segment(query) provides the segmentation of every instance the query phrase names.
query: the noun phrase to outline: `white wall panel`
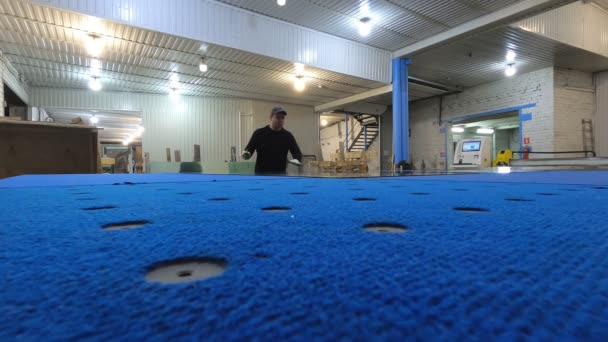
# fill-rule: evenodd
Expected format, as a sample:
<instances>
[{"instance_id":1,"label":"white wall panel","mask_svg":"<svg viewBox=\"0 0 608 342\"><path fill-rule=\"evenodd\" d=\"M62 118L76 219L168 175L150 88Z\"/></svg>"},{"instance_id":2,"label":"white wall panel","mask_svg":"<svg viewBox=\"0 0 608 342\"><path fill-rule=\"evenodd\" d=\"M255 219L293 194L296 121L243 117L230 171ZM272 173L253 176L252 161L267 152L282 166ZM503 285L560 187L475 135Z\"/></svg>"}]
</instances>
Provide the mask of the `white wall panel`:
<instances>
[{"instance_id":1,"label":"white wall panel","mask_svg":"<svg viewBox=\"0 0 608 342\"><path fill-rule=\"evenodd\" d=\"M595 148L599 157L608 157L608 71L595 74L596 98L596 109L593 121L594 122L593 126L595 139Z\"/></svg>"},{"instance_id":2,"label":"white wall panel","mask_svg":"<svg viewBox=\"0 0 608 342\"><path fill-rule=\"evenodd\" d=\"M527 31L539 34L566 44L577 47L608 57L608 12L598 6L590 4L585 4L581 1L573 3L524 20L514 24L512 26L521 28Z\"/></svg>"},{"instance_id":3,"label":"white wall panel","mask_svg":"<svg viewBox=\"0 0 608 342\"><path fill-rule=\"evenodd\" d=\"M171 148L172 152L177 149L181 151L182 161L193 161L193 144L201 144L201 157L203 161L221 161L230 160L230 146L239 146L240 116L252 114L254 118L254 127L260 127L268 124L268 115L274 103L244 99L212 98L184 96L174 101L167 95L101 92L95 93L85 90L59 89L32 87L32 106L43 107L101 109L142 111L143 123L145 130L142 141L144 152L149 152L151 161L166 161L165 148ZM318 147L318 121L312 106L284 105L288 112L286 128L294 134L304 154L315 154ZM104 126L101 121L99 126Z\"/></svg>"},{"instance_id":4,"label":"white wall panel","mask_svg":"<svg viewBox=\"0 0 608 342\"><path fill-rule=\"evenodd\" d=\"M0 51L0 81L4 82L7 86L11 88L26 104L30 103L29 95L30 91L28 85L20 81L18 72L16 70L5 57ZM3 89L0 92L0 105L4 98Z\"/></svg>"},{"instance_id":5,"label":"white wall panel","mask_svg":"<svg viewBox=\"0 0 608 342\"><path fill-rule=\"evenodd\" d=\"M288 61L298 62L328 70L386 83L391 82L391 62L392 54L388 51L368 46L250 12L210 0L183 0L177 1L155 0L115 0L111 1L95 0L33 0L33 2L78 12L139 27L269 56Z\"/></svg>"}]
</instances>

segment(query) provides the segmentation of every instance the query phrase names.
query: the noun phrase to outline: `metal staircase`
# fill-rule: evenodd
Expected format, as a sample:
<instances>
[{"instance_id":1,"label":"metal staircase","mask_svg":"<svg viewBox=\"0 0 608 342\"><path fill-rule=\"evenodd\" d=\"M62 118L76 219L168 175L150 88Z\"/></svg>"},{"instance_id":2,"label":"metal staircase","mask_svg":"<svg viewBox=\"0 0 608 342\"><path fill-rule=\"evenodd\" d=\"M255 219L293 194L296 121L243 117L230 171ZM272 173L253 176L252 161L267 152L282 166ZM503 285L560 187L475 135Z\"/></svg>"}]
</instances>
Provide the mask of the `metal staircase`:
<instances>
[{"instance_id":1,"label":"metal staircase","mask_svg":"<svg viewBox=\"0 0 608 342\"><path fill-rule=\"evenodd\" d=\"M372 144L379 134L379 124L378 117L376 116L364 114L359 114L351 116L355 119L360 123L360 128L352 142L348 148L348 152L355 152L366 151L368 147Z\"/></svg>"}]
</instances>

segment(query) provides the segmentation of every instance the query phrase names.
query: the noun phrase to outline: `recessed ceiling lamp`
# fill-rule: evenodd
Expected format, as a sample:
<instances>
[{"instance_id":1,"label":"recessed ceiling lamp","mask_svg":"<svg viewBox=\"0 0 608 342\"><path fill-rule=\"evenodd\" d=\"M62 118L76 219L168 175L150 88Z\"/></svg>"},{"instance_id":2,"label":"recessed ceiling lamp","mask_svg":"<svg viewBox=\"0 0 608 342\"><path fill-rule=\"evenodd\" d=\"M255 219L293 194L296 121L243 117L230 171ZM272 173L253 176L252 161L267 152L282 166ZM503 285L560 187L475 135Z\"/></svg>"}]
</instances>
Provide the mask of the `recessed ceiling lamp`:
<instances>
[{"instance_id":1,"label":"recessed ceiling lamp","mask_svg":"<svg viewBox=\"0 0 608 342\"><path fill-rule=\"evenodd\" d=\"M321 121L321 125L323 126L327 126L328 122L326 119L322 119Z\"/></svg>"},{"instance_id":2,"label":"recessed ceiling lamp","mask_svg":"<svg viewBox=\"0 0 608 342\"><path fill-rule=\"evenodd\" d=\"M286 0L277 0L277 4L280 6L284 6L286 4Z\"/></svg>"},{"instance_id":3,"label":"recessed ceiling lamp","mask_svg":"<svg viewBox=\"0 0 608 342\"><path fill-rule=\"evenodd\" d=\"M206 59L204 58L205 57L201 58L199 65L199 70L204 73L208 71L208 67Z\"/></svg>"},{"instance_id":4,"label":"recessed ceiling lamp","mask_svg":"<svg viewBox=\"0 0 608 342\"><path fill-rule=\"evenodd\" d=\"M305 86L304 76L300 75L299 74L296 78L294 85L295 90L300 92L304 90L306 85Z\"/></svg>"},{"instance_id":5,"label":"recessed ceiling lamp","mask_svg":"<svg viewBox=\"0 0 608 342\"><path fill-rule=\"evenodd\" d=\"M359 34L364 37L368 36L370 34L371 30L371 18L367 17L363 17L365 18L360 19L359 28Z\"/></svg>"},{"instance_id":6,"label":"recessed ceiling lamp","mask_svg":"<svg viewBox=\"0 0 608 342\"><path fill-rule=\"evenodd\" d=\"M462 127L452 127L451 130L452 132L457 133L462 133L466 130Z\"/></svg>"},{"instance_id":7,"label":"recessed ceiling lamp","mask_svg":"<svg viewBox=\"0 0 608 342\"><path fill-rule=\"evenodd\" d=\"M98 57L101 55L103 48L103 41L101 36L93 34L89 34L88 36L88 40L86 44L86 49L89 54L93 57Z\"/></svg>"},{"instance_id":8,"label":"recessed ceiling lamp","mask_svg":"<svg viewBox=\"0 0 608 342\"><path fill-rule=\"evenodd\" d=\"M509 64L505 70L505 75L509 77L515 75L517 70L516 71L515 64L513 63Z\"/></svg>"},{"instance_id":9,"label":"recessed ceiling lamp","mask_svg":"<svg viewBox=\"0 0 608 342\"><path fill-rule=\"evenodd\" d=\"M98 77L91 77L88 84L90 89L94 91L98 91L102 89L102 85Z\"/></svg>"}]
</instances>

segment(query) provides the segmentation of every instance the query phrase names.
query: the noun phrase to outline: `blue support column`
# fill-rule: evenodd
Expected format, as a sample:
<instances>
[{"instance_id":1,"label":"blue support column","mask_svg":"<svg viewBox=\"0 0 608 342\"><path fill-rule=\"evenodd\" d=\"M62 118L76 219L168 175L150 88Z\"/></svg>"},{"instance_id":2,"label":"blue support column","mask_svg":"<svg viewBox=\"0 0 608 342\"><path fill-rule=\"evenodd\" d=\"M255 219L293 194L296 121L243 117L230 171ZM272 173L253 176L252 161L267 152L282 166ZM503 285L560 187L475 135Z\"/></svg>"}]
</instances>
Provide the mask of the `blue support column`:
<instances>
[{"instance_id":1,"label":"blue support column","mask_svg":"<svg viewBox=\"0 0 608 342\"><path fill-rule=\"evenodd\" d=\"M409 157L409 120L408 67L410 63L409 57L404 59L396 58L393 61L392 71L393 79L393 140L394 158L393 163L396 164L402 161L408 161Z\"/></svg>"}]
</instances>

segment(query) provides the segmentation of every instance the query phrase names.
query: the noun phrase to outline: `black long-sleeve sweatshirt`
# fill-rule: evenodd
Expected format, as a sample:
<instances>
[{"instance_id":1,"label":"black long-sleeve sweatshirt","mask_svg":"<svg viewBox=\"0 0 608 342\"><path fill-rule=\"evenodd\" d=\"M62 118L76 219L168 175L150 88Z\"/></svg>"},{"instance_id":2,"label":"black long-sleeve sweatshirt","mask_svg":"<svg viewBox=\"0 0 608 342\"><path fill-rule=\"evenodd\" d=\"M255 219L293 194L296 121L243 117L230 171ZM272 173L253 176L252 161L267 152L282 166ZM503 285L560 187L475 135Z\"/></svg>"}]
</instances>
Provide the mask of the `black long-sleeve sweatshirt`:
<instances>
[{"instance_id":1,"label":"black long-sleeve sweatshirt","mask_svg":"<svg viewBox=\"0 0 608 342\"><path fill-rule=\"evenodd\" d=\"M244 149L252 153L257 152L257 158L255 168L255 173L285 173L287 165L287 151L291 152L292 156L296 159L301 162L302 154L293 135L288 131L284 129L277 131L272 130L268 125L264 127L257 129L253 134L248 144Z\"/></svg>"}]
</instances>

